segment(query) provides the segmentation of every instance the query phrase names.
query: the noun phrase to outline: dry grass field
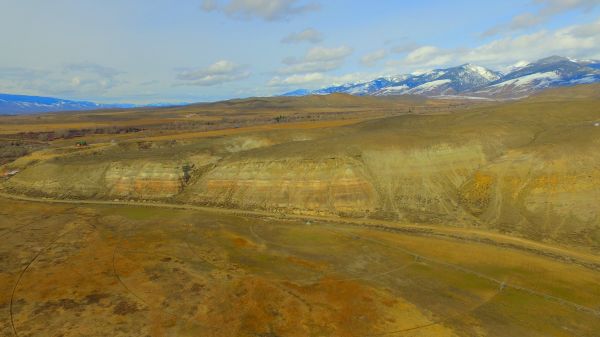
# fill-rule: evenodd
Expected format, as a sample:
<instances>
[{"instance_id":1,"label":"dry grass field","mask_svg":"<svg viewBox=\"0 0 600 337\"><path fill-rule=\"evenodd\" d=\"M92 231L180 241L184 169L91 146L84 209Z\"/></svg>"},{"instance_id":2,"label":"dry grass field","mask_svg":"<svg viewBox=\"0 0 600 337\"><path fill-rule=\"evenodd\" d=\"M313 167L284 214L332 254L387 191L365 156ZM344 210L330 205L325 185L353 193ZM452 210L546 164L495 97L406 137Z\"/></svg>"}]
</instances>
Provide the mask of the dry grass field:
<instances>
[{"instance_id":1,"label":"dry grass field","mask_svg":"<svg viewBox=\"0 0 600 337\"><path fill-rule=\"evenodd\" d=\"M0 117L0 284L0 334L8 336L559 336L597 336L600 329L600 154L600 86L592 85L548 91L520 101L480 102L432 100L414 97L380 98L341 95L237 100L181 107Z\"/></svg>"},{"instance_id":2,"label":"dry grass field","mask_svg":"<svg viewBox=\"0 0 600 337\"><path fill-rule=\"evenodd\" d=\"M5 207L0 216L2 237L0 286L1 330L2 335L132 336L325 336L594 336L600 327L600 273L595 270L554 260L546 257L485 244L361 228L328 222L289 220L273 217L258 217L190 210L179 210L134 206L45 204L1 199Z\"/></svg>"}]
</instances>

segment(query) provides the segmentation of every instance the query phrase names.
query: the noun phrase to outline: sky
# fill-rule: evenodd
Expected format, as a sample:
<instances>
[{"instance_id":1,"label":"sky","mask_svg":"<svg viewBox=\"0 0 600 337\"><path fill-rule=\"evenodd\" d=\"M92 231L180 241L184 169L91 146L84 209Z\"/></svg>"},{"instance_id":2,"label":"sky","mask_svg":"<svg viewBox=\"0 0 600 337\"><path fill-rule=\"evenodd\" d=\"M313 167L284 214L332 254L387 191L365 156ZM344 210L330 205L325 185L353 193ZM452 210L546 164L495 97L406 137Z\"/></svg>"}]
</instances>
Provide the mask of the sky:
<instances>
[{"instance_id":1,"label":"sky","mask_svg":"<svg viewBox=\"0 0 600 337\"><path fill-rule=\"evenodd\" d=\"M212 101L237 97L270 96L300 88L315 89L331 85L370 80L382 76L401 74L472 63L503 72L513 65L555 55L584 59L600 59L600 0L453 0L426 0L414 1L392 0L115 0L0 0L0 93L49 96L106 103L171 103Z\"/></svg>"}]
</instances>

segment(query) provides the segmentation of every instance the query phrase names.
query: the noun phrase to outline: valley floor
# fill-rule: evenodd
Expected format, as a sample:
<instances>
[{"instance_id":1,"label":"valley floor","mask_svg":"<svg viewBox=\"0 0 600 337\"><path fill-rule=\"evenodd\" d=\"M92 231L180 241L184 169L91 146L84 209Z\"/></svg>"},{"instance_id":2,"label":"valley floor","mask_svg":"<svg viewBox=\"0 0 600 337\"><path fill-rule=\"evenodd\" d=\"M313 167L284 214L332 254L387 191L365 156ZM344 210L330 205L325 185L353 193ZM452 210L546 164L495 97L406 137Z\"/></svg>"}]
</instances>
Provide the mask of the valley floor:
<instances>
[{"instance_id":1,"label":"valley floor","mask_svg":"<svg viewBox=\"0 0 600 337\"><path fill-rule=\"evenodd\" d=\"M515 246L491 244L485 240L464 240L455 235L429 235L416 231L390 231L391 227L358 226L329 219L281 217L250 213L171 205L116 205L109 202L80 201L38 202L0 198L0 239L4 242L0 249L0 334L8 336L346 336L592 336L600 329L600 274L595 256L543 246L548 255L540 255L540 244L521 240L520 246L532 248L528 252ZM569 257L565 260L557 257L561 251ZM572 264L574 258L588 263Z\"/></svg>"}]
</instances>

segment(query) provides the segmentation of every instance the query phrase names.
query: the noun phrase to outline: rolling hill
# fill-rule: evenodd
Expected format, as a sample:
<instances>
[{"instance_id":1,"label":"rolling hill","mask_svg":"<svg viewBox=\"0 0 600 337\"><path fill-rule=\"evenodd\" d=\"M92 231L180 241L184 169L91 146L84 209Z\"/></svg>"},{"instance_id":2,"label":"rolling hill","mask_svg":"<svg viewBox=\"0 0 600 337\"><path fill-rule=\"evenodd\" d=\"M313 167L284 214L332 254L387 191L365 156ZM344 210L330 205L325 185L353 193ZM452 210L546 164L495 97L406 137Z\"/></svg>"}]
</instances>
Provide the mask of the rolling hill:
<instances>
[{"instance_id":1,"label":"rolling hill","mask_svg":"<svg viewBox=\"0 0 600 337\"><path fill-rule=\"evenodd\" d=\"M97 145L70 155L45 155L52 160L17 160L8 166L22 171L2 185L6 188L21 193L54 197L159 200L173 200L185 203L289 213L337 215L486 228L542 241L554 241L599 249L600 229L597 225L599 178L596 168L600 160L593 149L598 145L600 113L597 95L599 84L559 89L522 100L470 106L461 110L391 114L337 126L314 119L312 128L275 123L267 128L239 128L235 125L208 138L203 132L182 132L160 128L137 134L98 136ZM335 111L345 106L364 104L356 113L360 116L372 106L384 110L392 106L378 106L383 98L333 95L231 101L194 107L233 116L280 113L283 107L292 111L323 105ZM177 111L170 109L153 118L172 119Z\"/></svg>"}]
</instances>

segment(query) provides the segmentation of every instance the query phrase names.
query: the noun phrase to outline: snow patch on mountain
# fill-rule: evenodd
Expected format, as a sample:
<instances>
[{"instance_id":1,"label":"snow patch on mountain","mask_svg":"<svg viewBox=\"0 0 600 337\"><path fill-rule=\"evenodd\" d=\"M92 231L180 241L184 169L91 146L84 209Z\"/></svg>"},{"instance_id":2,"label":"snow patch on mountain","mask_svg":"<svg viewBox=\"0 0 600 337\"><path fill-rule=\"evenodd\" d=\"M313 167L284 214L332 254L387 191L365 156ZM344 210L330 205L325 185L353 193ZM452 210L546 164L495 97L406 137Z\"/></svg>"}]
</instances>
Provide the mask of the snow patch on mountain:
<instances>
[{"instance_id":1,"label":"snow patch on mountain","mask_svg":"<svg viewBox=\"0 0 600 337\"><path fill-rule=\"evenodd\" d=\"M411 74L381 77L372 81L324 88L317 90L310 91L306 94L345 93L355 95L374 95L378 96L391 95L416 94L433 97L438 96L451 97L455 96L472 97L512 98L525 96L545 88L590 83L600 82L600 61L588 60L583 61L557 56L552 56L533 62L519 62L506 69L506 73L491 70L484 67L468 63L460 66L442 69L415 72Z\"/></svg>"},{"instance_id":2,"label":"snow patch on mountain","mask_svg":"<svg viewBox=\"0 0 600 337\"><path fill-rule=\"evenodd\" d=\"M465 64L464 68L469 71L477 74L489 81L494 81L500 78L500 74L490 71L490 70L483 67L471 64Z\"/></svg>"},{"instance_id":3,"label":"snow patch on mountain","mask_svg":"<svg viewBox=\"0 0 600 337\"><path fill-rule=\"evenodd\" d=\"M433 89L437 88L445 84L452 82L452 80L448 79L445 79L441 80L436 80L429 82L427 82L409 90L408 92L412 94L421 94Z\"/></svg>"},{"instance_id":4,"label":"snow patch on mountain","mask_svg":"<svg viewBox=\"0 0 600 337\"><path fill-rule=\"evenodd\" d=\"M492 85L494 87L505 86L509 85L522 86L530 85L534 83L537 86L542 87L546 86L550 84L552 80L560 79L560 75L555 71L552 72L538 73L531 74L514 79Z\"/></svg>"}]
</instances>

